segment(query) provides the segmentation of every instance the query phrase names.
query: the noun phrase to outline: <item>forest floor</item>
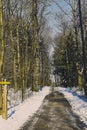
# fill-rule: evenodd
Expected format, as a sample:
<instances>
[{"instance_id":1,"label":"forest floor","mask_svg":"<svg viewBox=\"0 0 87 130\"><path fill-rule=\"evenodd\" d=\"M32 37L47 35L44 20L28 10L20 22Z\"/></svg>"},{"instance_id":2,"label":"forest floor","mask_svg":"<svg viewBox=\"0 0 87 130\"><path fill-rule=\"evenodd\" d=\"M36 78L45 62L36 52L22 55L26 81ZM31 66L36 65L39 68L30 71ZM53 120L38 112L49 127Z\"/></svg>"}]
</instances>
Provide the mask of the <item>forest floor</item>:
<instances>
[{"instance_id":1,"label":"forest floor","mask_svg":"<svg viewBox=\"0 0 87 130\"><path fill-rule=\"evenodd\" d=\"M27 121L24 125L20 130L87 130L87 126L81 121L80 122L80 118L77 115L72 112L72 109L68 101L65 99L63 94L56 91L53 92L45 97L44 101L42 105L35 115L30 119L32 120Z\"/></svg>"}]
</instances>

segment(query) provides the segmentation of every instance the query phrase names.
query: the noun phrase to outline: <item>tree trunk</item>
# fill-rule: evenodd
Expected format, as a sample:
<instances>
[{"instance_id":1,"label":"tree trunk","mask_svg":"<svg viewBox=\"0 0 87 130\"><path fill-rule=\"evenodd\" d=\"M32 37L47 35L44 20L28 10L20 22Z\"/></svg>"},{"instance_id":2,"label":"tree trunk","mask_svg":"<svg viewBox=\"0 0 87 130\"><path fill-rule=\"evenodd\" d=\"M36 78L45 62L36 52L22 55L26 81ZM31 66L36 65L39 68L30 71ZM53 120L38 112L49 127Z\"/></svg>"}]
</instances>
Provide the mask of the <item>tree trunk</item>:
<instances>
[{"instance_id":1,"label":"tree trunk","mask_svg":"<svg viewBox=\"0 0 87 130\"><path fill-rule=\"evenodd\" d=\"M27 88L27 83L29 70L30 66L29 61L29 54L28 49L29 51L28 46L28 32L27 34L28 30L28 23L26 23L26 46L25 50L26 48L25 53L25 85Z\"/></svg>"},{"instance_id":2,"label":"tree trunk","mask_svg":"<svg viewBox=\"0 0 87 130\"><path fill-rule=\"evenodd\" d=\"M5 42L4 37L4 33L3 20L2 21L3 17L2 14L3 16L2 4L2 0L0 0L0 45L1 43L0 48L0 52L1 50L0 55L0 82L2 80L3 72L3 65L4 55L5 47L5 43L4 40ZM2 107L2 88L0 84L0 115L1 113L2 109L1 111Z\"/></svg>"},{"instance_id":3,"label":"tree trunk","mask_svg":"<svg viewBox=\"0 0 87 130\"><path fill-rule=\"evenodd\" d=\"M87 92L86 79L86 61L85 48L84 34L84 33L82 19L82 15L81 6L81 2L82 1L78 0L79 12L80 28L81 32L82 48L82 55L83 69L83 86L85 93L86 97L87 96Z\"/></svg>"},{"instance_id":4,"label":"tree trunk","mask_svg":"<svg viewBox=\"0 0 87 130\"><path fill-rule=\"evenodd\" d=\"M13 57L13 71L14 75L13 73L14 77L14 88L15 92L18 90L17 81L16 66L16 62L17 62L15 49L14 48L14 43L12 31L12 25L10 11L10 0L8 0L8 19L9 31L10 37L10 41L12 45L12 49Z\"/></svg>"},{"instance_id":5,"label":"tree trunk","mask_svg":"<svg viewBox=\"0 0 87 130\"><path fill-rule=\"evenodd\" d=\"M24 68L24 57L23 55L22 67L22 101L24 101L25 97L26 88L25 83L25 75L24 71L25 73Z\"/></svg>"},{"instance_id":6,"label":"tree trunk","mask_svg":"<svg viewBox=\"0 0 87 130\"><path fill-rule=\"evenodd\" d=\"M19 23L18 23L16 28L17 38L17 58L18 70L18 76L19 74L18 79L18 83L17 81L18 85L18 88L22 87L21 86L21 82L20 84L21 80L21 67L20 63L21 65L20 58L20 50L19 37Z\"/></svg>"},{"instance_id":7,"label":"tree trunk","mask_svg":"<svg viewBox=\"0 0 87 130\"><path fill-rule=\"evenodd\" d=\"M33 58L34 62L34 69L33 67L34 72L33 76L34 88L35 91L38 91L39 79L39 43L38 30L38 26L37 11L37 2L38 1L34 0L32 2L32 48L33 54L34 60Z\"/></svg>"}]
</instances>

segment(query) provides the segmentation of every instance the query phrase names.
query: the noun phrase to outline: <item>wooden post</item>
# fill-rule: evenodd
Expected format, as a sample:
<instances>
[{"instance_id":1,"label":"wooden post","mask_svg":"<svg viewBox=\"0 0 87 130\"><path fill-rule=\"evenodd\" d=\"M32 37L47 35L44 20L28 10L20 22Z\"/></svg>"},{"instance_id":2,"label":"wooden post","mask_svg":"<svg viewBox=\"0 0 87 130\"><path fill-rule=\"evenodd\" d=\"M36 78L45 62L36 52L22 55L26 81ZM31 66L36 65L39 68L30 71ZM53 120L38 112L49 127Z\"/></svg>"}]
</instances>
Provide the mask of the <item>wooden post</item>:
<instances>
[{"instance_id":1,"label":"wooden post","mask_svg":"<svg viewBox=\"0 0 87 130\"><path fill-rule=\"evenodd\" d=\"M2 112L2 116L6 121L7 119L7 85L4 85L3 88L3 99Z\"/></svg>"},{"instance_id":2,"label":"wooden post","mask_svg":"<svg viewBox=\"0 0 87 130\"><path fill-rule=\"evenodd\" d=\"M0 85L4 85L1 87L3 88L2 99L2 116L6 121L7 119L7 85L11 84L9 83L11 82L6 82L6 80L1 82L0 81Z\"/></svg>"},{"instance_id":3,"label":"wooden post","mask_svg":"<svg viewBox=\"0 0 87 130\"><path fill-rule=\"evenodd\" d=\"M0 116L2 113L2 85L0 85Z\"/></svg>"}]
</instances>

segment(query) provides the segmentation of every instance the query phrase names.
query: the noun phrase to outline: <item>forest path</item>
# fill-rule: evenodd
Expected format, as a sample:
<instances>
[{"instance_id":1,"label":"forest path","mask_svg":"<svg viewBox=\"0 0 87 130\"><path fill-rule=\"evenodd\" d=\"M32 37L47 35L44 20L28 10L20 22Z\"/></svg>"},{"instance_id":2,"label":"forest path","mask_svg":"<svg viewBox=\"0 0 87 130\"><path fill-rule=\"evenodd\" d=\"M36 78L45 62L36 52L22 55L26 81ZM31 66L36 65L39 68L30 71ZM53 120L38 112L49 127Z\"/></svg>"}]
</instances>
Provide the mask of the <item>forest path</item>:
<instances>
[{"instance_id":1,"label":"forest path","mask_svg":"<svg viewBox=\"0 0 87 130\"><path fill-rule=\"evenodd\" d=\"M43 103L41 107L38 111L31 119L32 120L30 120L24 124L24 126L19 130L86 130L87 126L85 126L85 124L81 121L80 120L78 116L73 113L71 107L69 103L64 97L64 95L58 92L52 92L52 93L46 96Z\"/></svg>"}]
</instances>

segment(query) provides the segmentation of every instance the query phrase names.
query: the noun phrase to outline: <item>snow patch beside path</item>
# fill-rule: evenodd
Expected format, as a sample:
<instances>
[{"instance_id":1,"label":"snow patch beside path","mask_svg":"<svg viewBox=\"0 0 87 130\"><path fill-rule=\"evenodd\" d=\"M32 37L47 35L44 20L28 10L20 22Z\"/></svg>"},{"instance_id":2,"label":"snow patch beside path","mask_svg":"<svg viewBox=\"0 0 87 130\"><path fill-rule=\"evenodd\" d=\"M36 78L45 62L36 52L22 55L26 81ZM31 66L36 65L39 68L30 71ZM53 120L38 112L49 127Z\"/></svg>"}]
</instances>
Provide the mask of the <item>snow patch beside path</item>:
<instances>
[{"instance_id":1,"label":"snow patch beside path","mask_svg":"<svg viewBox=\"0 0 87 130\"><path fill-rule=\"evenodd\" d=\"M1 115L0 118L0 130L18 130L28 119L29 121L29 117L30 119L37 110L38 110L42 103L44 98L46 98L44 97L50 93L50 87L43 87L43 90L39 92L35 93L35 91L31 97L30 97L25 101L16 107L15 108L15 113L7 120L2 119Z\"/></svg>"},{"instance_id":2,"label":"snow patch beside path","mask_svg":"<svg viewBox=\"0 0 87 130\"><path fill-rule=\"evenodd\" d=\"M83 122L87 125L87 97L85 97L82 93L77 90L78 91L74 90L77 88L73 89L67 88L58 87L58 91L64 94L65 97L70 103L74 112L75 113L80 117Z\"/></svg>"}]
</instances>

